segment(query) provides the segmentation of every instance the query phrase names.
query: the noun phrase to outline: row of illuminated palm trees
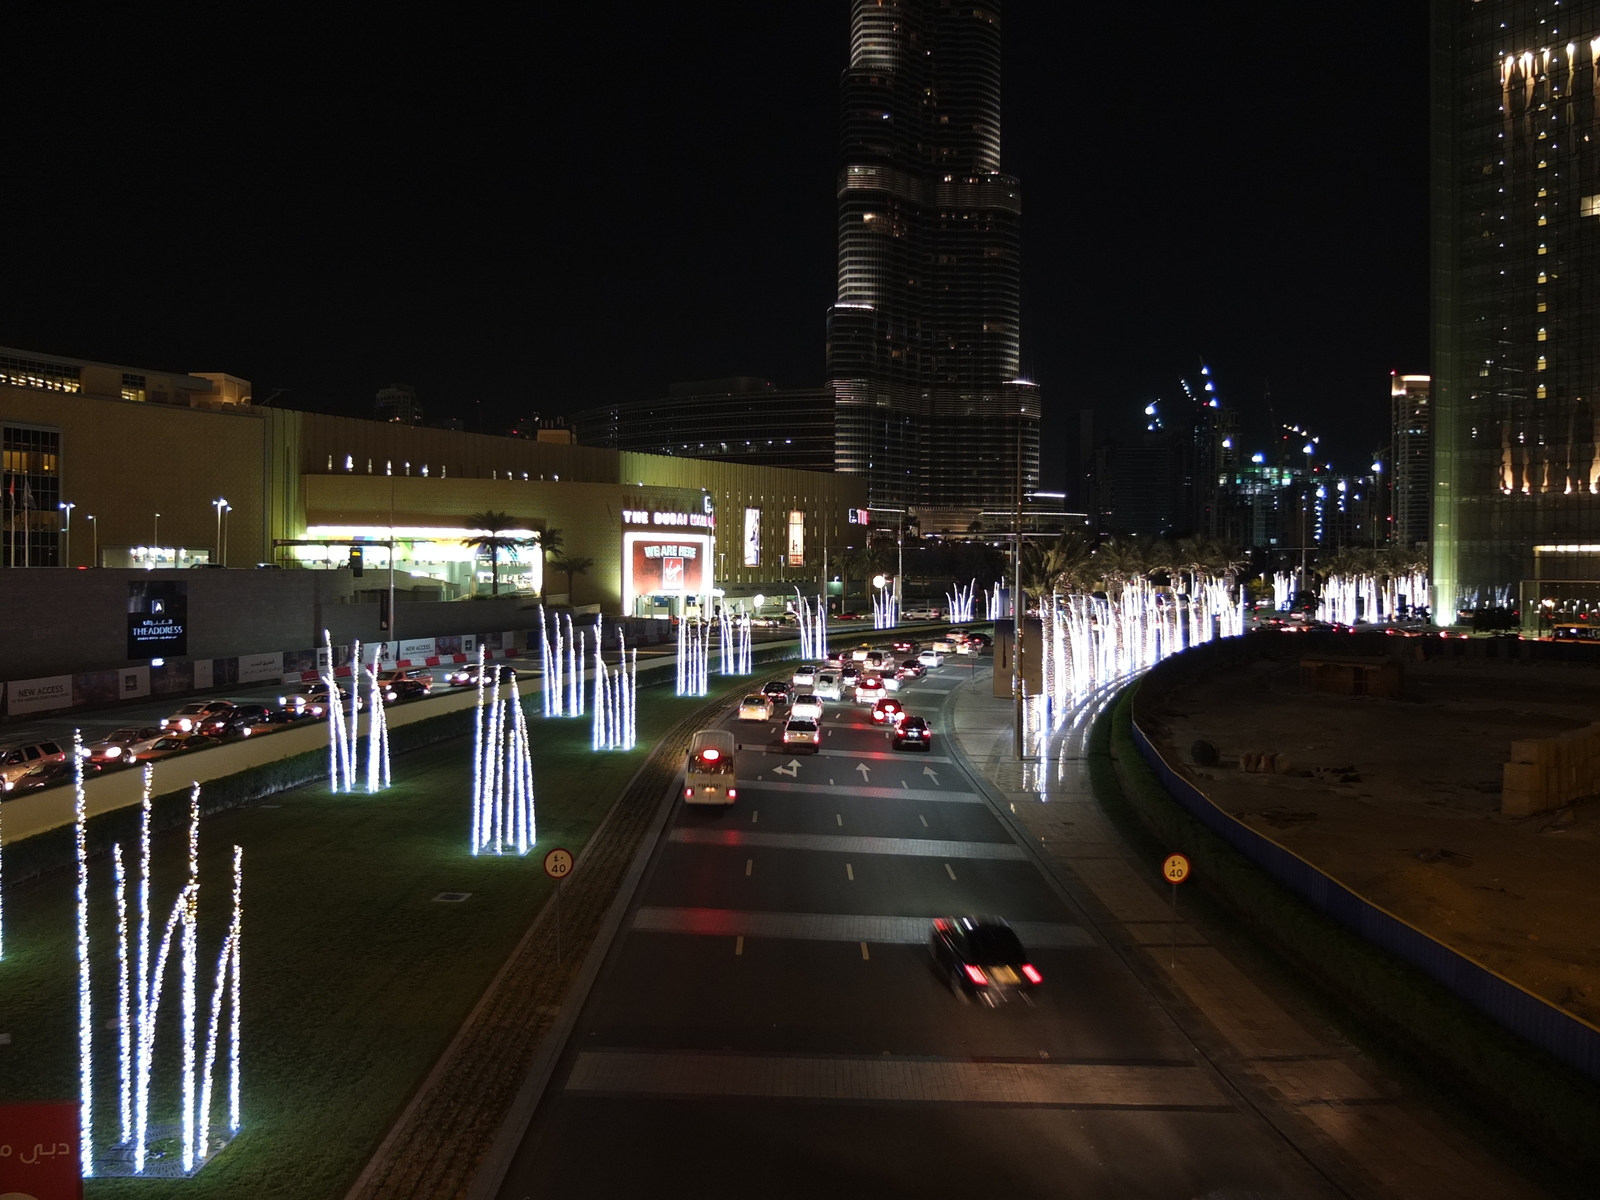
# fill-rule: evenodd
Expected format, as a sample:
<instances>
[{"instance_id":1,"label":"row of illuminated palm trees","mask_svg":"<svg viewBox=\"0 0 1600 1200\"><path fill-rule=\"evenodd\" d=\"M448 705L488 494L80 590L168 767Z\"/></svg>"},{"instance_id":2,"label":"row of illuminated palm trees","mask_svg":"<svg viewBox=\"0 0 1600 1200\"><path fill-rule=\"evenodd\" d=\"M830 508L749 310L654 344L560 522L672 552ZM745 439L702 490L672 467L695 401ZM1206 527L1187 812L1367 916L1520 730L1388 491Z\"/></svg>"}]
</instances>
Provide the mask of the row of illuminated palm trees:
<instances>
[{"instance_id":1,"label":"row of illuminated palm trees","mask_svg":"<svg viewBox=\"0 0 1600 1200\"><path fill-rule=\"evenodd\" d=\"M505 511L488 510L472 514L467 518L468 526L479 532L463 540L464 544L489 554L492 565L492 595L498 595L498 566L501 553L514 553L523 549L537 549L542 557L544 569L541 573L541 592L544 573L552 570L566 575L570 599L574 576L586 574L594 562L593 558L563 554L564 538L561 529L527 530Z\"/></svg>"}]
</instances>

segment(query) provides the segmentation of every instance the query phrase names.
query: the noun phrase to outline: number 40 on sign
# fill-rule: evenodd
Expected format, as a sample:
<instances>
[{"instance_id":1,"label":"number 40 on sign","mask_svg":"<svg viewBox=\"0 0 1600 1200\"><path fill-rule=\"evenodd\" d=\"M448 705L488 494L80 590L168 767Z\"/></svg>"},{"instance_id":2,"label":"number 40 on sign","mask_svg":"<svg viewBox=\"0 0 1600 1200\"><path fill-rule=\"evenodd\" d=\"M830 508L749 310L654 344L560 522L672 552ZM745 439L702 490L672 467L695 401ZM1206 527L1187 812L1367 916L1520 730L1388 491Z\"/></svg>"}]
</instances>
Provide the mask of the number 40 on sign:
<instances>
[{"instance_id":1,"label":"number 40 on sign","mask_svg":"<svg viewBox=\"0 0 1600 1200\"><path fill-rule=\"evenodd\" d=\"M1164 879L1171 884L1176 885L1183 882L1190 876L1191 866L1189 859L1182 853L1171 853L1164 861L1162 870Z\"/></svg>"}]
</instances>

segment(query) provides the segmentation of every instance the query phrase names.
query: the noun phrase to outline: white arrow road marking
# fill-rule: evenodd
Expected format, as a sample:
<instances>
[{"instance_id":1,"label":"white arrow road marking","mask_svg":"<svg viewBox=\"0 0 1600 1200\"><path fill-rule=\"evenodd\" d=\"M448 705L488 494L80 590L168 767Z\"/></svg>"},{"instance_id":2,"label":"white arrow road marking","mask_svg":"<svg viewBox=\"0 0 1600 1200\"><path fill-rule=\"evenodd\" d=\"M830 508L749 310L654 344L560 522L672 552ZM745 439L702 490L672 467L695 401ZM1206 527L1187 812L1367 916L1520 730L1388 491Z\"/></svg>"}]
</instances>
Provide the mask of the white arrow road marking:
<instances>
[{"instance_id":1,"label":"white arrow road marking","mask_svg":"<svg viewBox=\"0 0 1600 1200\"><path fill-rule=\"evenodd\" d=\"M870 770L865 763L858 763L855 769L862 775L863 783L868 782Z\"/></svg>"},{"instance_id":2,"label":"white arrow road marking","mask_svg":"<svg viewBox=\"0 0 1600 1200\"><path fill-rule=\"evenodd\" d=\"M935 785L941 786L939 783L936 773L929 767L923 767L923 773L932 779Z\"/></svg>"},{"instance_id":3,"label":"white arrow road marking","mask_svg":"<svg viewBox=\"0 0 1600 1200\"><path fill-rule=\"evenodd\" d=\"M791 759L790 763L786 765L781 765L773 768L775 774L786 775L792 778L797 777L798 771L800 765L797 759Z\"/></svg>"}]
</instances>

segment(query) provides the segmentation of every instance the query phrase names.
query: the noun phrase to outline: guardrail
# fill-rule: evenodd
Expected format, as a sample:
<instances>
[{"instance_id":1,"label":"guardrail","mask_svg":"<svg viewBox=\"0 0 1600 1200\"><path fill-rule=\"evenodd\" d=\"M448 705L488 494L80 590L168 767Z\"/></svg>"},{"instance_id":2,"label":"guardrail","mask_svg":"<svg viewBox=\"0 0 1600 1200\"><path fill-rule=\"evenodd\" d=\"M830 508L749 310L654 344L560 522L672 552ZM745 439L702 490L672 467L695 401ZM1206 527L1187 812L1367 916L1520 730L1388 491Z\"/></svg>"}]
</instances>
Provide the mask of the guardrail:
<instances>
[{"instance_id":1,"label":"guardrail","mask_svg":"<svg viewBox=\"0 0 1600 1200\"><path fill-rule=\"evenodd\" d=\"M1600 1029L1496 973L1365 898L1303 858L1241 822L1217 805L1167 760L1140 726L1136 703L1132 728L1136 747L1174 801L1234 849L1318 911L1418 969L1495 1022L1595 1080L1600 1082ZM1136 687L1170 683L1173 677L1250 656L1249 638L1198 646L1155 666Z\"/></svg>"}]
</instances>

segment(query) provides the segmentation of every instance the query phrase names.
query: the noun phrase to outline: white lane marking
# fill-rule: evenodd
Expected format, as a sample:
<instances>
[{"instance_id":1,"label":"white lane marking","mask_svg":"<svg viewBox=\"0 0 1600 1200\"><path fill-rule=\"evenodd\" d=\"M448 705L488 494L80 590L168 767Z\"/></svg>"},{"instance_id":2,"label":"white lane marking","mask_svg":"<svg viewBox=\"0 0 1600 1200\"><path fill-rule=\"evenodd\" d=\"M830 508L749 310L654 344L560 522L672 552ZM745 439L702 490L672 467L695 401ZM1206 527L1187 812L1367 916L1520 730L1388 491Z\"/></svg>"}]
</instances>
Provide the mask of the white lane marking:
<instances>
[{"instance_id":1,"label":"white lane marking","mask_svg":"<svg viewBox=\"0 0 1600 1200\"><path fill-rule=\"evenodd\" d=\"M863 941L859 943L861 954L863 960L870 960L870 956L867 943Z\"/></svg>"},{"instance_id":2,"label":"white lane marking","mask_svg":"<svg viewBox=\"0 0 1600 1200\"><path fill-rule=\"evenodd\" d=\"M853 881L853 868L850 863L846 863L847 880Z\"/></svg>"},{"instance_id":3,"label":"white lane marking","mask_svg":"<svg viewBox=\"0 0 1600 1200\"><path fill-rule=\"evenodd\" d=\"M900 781L902 789L909 790L909 786L907 782L903 779Z\"/></svg>"},{"instance_id":4,"label":"white lane marking","mask_svg":"<svg viewBox=\"0 0 1600 1200\"><path fill-rule=\"evenodd\" d=\"M955 881L956 876L950 864L947 861L944 865L950 879Z\"/></svg>"},{"instance_id":5,"label":"white lane marking","mask_svg":"<svg viewBox=\"0 0 1600 1200\"><path fill-rule=\"evenodd\" d=\"M752 810L751 817L751 823L757 823L759 814L758 810Z\"/></svg>"},{"instance_id":6,"label":"white lane marking","mask_svg":"<svg viewBox=\"0 0 1600 1200\"><path fill-rule=\"evenodd\" d=\"M856 765L855 770L861 774L863 784L869 783L870 768L863 762Z\"/></svg>"},{"instance_id":7,"label":"white lane marking","mask_svg":"<svg viewBox=\"0 0 1600 1200\"><path fill-rule=\"evenodd\" d=\"M933 916L901 917L857 914L775 913L703 908L639 908L632 926L633 932L661 934L836 941L864 941L877 944L926 945ZM1068 924L1045 922L1015 922L1012 926L1029 950L1093 948L1094 941L1084 928Z\"/></svg>"},{"instance_id":8,"label":"white lane marking","mask_svg":"<svg viewBox=\"0 0 1600 1200\"><path fill-rule=\"evenodd\" d=\"M929 825L924 814L919 814L919 819L925 828L929 827Z\"/></svg>"},{"instance_id":9,"label":"white lane marking","mask_svg":"<svg viewBox=\"0 0 1600 1200\"><path fill-rule=\"evenodd\" d=\"M842 814L836 813L836 823L838 826L842 826Z\"/></svg>"},{"instance_id":10,"label":"white lane marking","mask_svg":"<svg viewBox=\"0 0 1600 1200\"><path fill-rule=\"evenodd\" d=\"M855 799L906 799L981 804L983 799L978 793L951 790L897 788L881 786L848 785L844 788L838 788L831 785L790 783L786 782L762 783L762 790L820 794L842 791L846 791ZM747 784L747 788L754 789L755 784Z\"/></svg>"},{"instance_id":11,"label":"white lane marking","mask_svg":"<svg viewBox=\"0 0 1600 1200\"><path fill-rule=\"evenodd\" d=\"M774 774L785 775L791 778L797 777L798 771L800 765L797 760L791 759L790 764L777 766L773 768Z\"/></svg>"},{"instance_id":12,"label":"white lane marking","mask_svg":"<svg viewBox=\"0 0 1600 1200\"><path fill-rule=\"evenodd\" d=\"M748 877L752 875L753 867L753 859L747 859L745 874Z\"/></svg>"},{"instance_id":13,"label":"white lane marking","mask_svg":"<svg viewBox=\"0 0 1600 1200\"><path fill-rule=\"evenodd\" d=\"M834 779L830 777L829 782L829 786L836 786Z\"/></svg>"},{"instance_id":14,"label":"white lane marking","mask_svg":"<svg viewBox=\"0 0 1600 1200\"><path fill-rule=\"evenodd\" d=\"M736 938L735 952L736 956L742 956L744 941L744 937L741 935Z\"/></svg>"},{"instance_id":15,"label":"white lane marking","mask_svg":"<svg viewBox=\"0 0 1600 1200\"><path fill-rule=\"evenodd\" d=\"M940 786L937 774L930 767L924 767L923 774L931 778L933 782L936 786Z\"/></svg>"}]
</instances>

